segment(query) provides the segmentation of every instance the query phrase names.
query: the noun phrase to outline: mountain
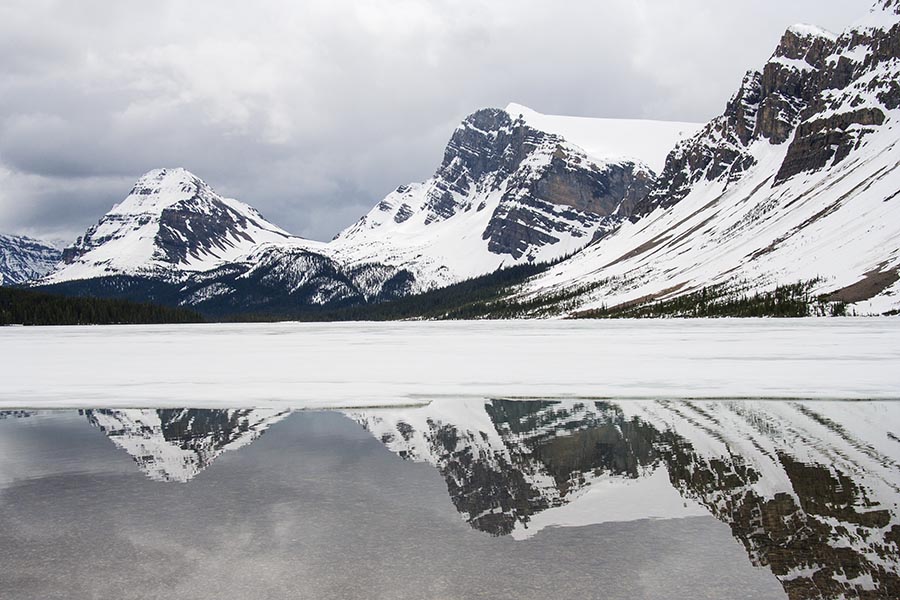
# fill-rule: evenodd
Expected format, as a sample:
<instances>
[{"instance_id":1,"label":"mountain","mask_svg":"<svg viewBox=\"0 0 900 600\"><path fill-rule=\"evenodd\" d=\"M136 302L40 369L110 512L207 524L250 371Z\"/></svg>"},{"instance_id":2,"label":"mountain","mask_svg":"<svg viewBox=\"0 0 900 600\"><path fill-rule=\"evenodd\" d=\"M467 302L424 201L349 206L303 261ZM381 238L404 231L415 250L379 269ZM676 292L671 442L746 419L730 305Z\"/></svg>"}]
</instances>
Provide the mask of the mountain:
<instances>
[{"instance_id":1,"label":"mountain","mask_svg":"<svg viewBox=\"0 0 900 600\"><path fill-rule=\"evenodd\" d=\"M0 285L17 285L38 279L51 271L61 259L61 251L52 245L27 237L6 235L0 234Z\"/></svg>"},{"instance_id":2,"label":"mountain","mask_svg":"<svg viewBox=\"0 0 900 600\"><path fill-rule=\"evenodd\" d=\"M693 133L699 126L687 123L577 118L544 115L513 103L505 109L482 109L467 117L451 136L442 163L429 181L400 186L351 227L341 232L329 246L345 264L379 262L412 272L416 291L434 288L524 262L547 262L575 252L631 214L635 205L649 192L665 155L676 141Z\"/></svg>"},{"instance_id":3,"label":"mountain","mask_svg":"<svg viewBox=\"0 0 900 600\"><path fill-rule=\"evenodd\" d=\"M241 448L253 442L270 427L287 416L290 412L261 409L245 410L230 409L214 410L192 409L134 409L112 410L84 410L87 420L111 439L115 445L129 454L150 479L158 481L187 482L194 478L224 452Z\"/></svg>"},{"instance_id":4,"label":"mountain","mask_svg":"<svg viewBox=\"0 0 900 600\"><path fill-rule=\"evenodd\" d=\"M294 241L289 234L267 221L253 208L241 202L219 196L203 180L183 169L156 169L141 177L126 198L114 207L62 254L62 265L45 279L46 283L120 275L144 276L167 281L180 281L190 273L204 271L224 262L232 261L248 253L260 243Z\"/></svg>"},{"instance_id":5,"label":"mountain","mask_svg":"<svg viewBox=\"0 0 900 600\"><path fill-rule=\"evenodd\" d=\"M238 313L357 302L390 290L405 291L403 273L375 265L356 265L348 270L331 258L325 244L295 237L266 220L257 210L239 201L222 197L197 176L181 168L153 170L140 178L127 197L63 252L60 266L37 283L47 291L75 295L114 297L192 307L210 314Z\"/></svg>"},{"instance_id":6,"label":"mountain","mask_svg":"<svg viewBox=\"0 0 900 600\"><path fill-rule=\"evenodd\" d=\"M611 308L666 301L693 295L742 297L803 281L807 296L832 304L849 305L861 313L881 313L900 309L900 94L900 5L894 0L880 2L865 18L837 36L806 24L789 28L764 69L748 73L724 113L674 148L650 193L637 204L629 220L582 252L533 280L518 301L551 306L550 312L590 315L603 314Z\"/></svg>"},{"instance_id":7,"label":"mountain","mask_svg":"<svg viewBox=\"0 0 900 600\"><path fill-rule=\"evenodd\" d=\"M897 125L900 114L900 6L896 0L881 0L867 16L837 36L808 24L789 27L764 68L747 73L722 114L705 125L547 116L518 105L475 111L453 133L438 168L428 181L400 186L328 244L292 237L245 204L220 197L197 177L181 169L155 170L140 179L131 194L62 254L63 265L40 282L52 291L117 297L187 306L209 315L250 313L287 315L367 305L440 288L508 267L559 263L508 291L488 294L489 299L460 296L457 314L508 316L642 316L636 309L656 306L649 314L730 315L882 314L900 312L900 148Z\"/></svg>"},{"instance_id":8,"label":"mountain","mask_svg":"<svg viewBox=\"0 0 900 600\"><path fill-rule=\"evenodd\" d=\"M492 272L500 267L558 259L577 250L628 217L656 179L650 164L658 168L671 144L697 129L692 124L644 121L625 121L547 116L515 104L505 110L485 109L468 116L451 137L441 166L427 183L404 185L379 203L373 211L327 244L292 237L245 204L219 196L201 179L182 169L159 169L140 177L130 194L62 254L62 266L39 282L51 292L108 296L188 306L208 314L289 312L305 308L356 305L393 299Z\"/></svg>"},{"instance_id":9,"label":"mountain","mask_svg":"<svg viewBox=\"0 0 900 600\"><path fill-rule=\"evenodd\" d=\"M483 401L446 399L422 408L358 411L347 413L402 459L432 463L444 477L452 503L472 527L491 534L527 538L548 527L573 527L613 521L711 515L728 525L754 565L771 569L791 599L883 598L900 596L900 490L895 477L900 460L900 446L891 430L900 406L894 403L727 401L687 402L647 401Z\"/></svg>"}]
</instances>

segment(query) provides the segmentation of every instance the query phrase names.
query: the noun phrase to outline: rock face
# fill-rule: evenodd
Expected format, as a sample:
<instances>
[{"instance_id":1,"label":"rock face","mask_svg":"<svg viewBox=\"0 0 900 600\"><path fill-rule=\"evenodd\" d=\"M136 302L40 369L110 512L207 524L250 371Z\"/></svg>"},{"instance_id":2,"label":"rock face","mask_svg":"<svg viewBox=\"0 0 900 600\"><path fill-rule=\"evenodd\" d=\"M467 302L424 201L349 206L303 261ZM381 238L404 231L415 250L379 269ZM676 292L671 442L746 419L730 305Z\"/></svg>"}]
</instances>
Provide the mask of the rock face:
<instances>
[{"instance_id":1,"label":"rock face","mask_svg":"<svg viewBox=\"0 0 900 600\"><path fill-rule=\"evenodd\" d=\"M800 25L787 29L770 60L761 71L751 71L746 74L740 88L728 103L725 112L705 126L698 134L678 145L668 157L665 168L652 191L636 210L632 221L645 216L658 207L670 207L686 197L697 184L724 179L729 182L737 182L748 169L757 164L757 159L749 148L754 142L765 140L776 145L785 143L793 134L801 118L801 114L819 93L825 60L834 46L837 36L811 26Z\"/></svg>"},{"instance_id":2,"label":"rock face","mask_svg":"<svg viewBox=\"0 0 900 600\"><path fill-rule=\"evenodd\" d=\"M710 289L748 295L806 281L811 297L854 303L850 310L865 314L880 314L900 309L900 150L897 131L900 114L900 15L896 2L880 2L866 17L837 36L805 24L788 28L767 64L761 70L748 73L723 113L692 137L676 145L648 196L637 204L630 219L595 244L531 282L520 297L546 311L574 312L668 300ZM555 298L567 294L566 300L554 306Z\"/></svg>"},{"instance_id":3,"label":"rock face","mask_svg":"<svg viewBox=\"0 0 900 600\"><path fill-rule=\"evenodd\" d=\"M401 458L432 463L445 479L452 503L472 527L493 535L510 535L517 539L532 536L545 527L587 525L607 521L711 515L730 526L733 536L743 545L753 565L770 569L792 600L897 597L900 590L900 492L895 479L900 461L896 444L877 450L867 442L889 434L884 411L898 412L892 403L877 404L726 401L691 402L465 401L452 398L420 409L355 412L350 415Z\"/></svg>"},{"instance_id":4,"label":"rock face","mask_svg":"<svg viewBox=\"0 0 900 600\"><path fill-rule=\"evenodd\" d=\"M374 260L413 272L417 281L416 289L426 289L493 271L501 266L552 260L576 251L630 215L636 203L646 195L656 176L639 156L598 156L553 131L554 119L514 104L506 109L482 109L467 117L452 135L439 168L428 182L401 186L331 243L337 254L350 262ZM691 132L691 125L646 122L651 126L649 136L669 141L677 139L673 131L675 124ZM616 140L607 140L615 148Z\"/></svg>"},{"instance_id":5,"label":"rock face","mask_svg":"<svg viewBox=\"0 0 900 600\"><path fill-rule=\"evenodd\" d=\"M0 234L0 285L19 285L38 279L52 270L57 264L61 257L61 251L57 248L44 242L23 236L13 236Z\"/></svg>"},{"instance_id":6,"label":"rock face","mask_svg":"<svg viewBox=\"0 0 900 600\"><path fill-rule=\"evenodd\" d=\"M839 164L855 150L860 148L864 138L875 131L886 122L886 111L892 111L900 107L900 86L897 75L900 70L900 28L896 3L889 0L878 5L866 20L840 37L831 45L827 59L818 70L817 92L802 115L804 121L797 130L782 167L779 171L776 180L783 181L797 174Z\"/></svg>"}]
</instances>

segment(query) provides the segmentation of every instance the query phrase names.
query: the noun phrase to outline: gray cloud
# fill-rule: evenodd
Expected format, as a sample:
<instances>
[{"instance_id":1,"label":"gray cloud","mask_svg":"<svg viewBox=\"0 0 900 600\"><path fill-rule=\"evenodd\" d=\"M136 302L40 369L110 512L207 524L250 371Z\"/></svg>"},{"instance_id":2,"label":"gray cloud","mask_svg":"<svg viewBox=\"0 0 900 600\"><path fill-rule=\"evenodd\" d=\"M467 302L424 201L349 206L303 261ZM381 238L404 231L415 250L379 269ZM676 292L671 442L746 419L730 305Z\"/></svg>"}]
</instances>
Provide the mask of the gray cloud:
<instances>
[{"instance_id":1,"label":"gray cloud","mask_svg":"<svg viewBox=\"0 0 900 600\"><path fill-rule=\"evenodd\" d=\"M710 3L703 0L622 0L555 3L514 0L358 1L315 0L294 5L270 0L228 6L211 0L192 2L9 0L0 7L0 231L72 239L127 193L134 178L158 166L185 166L223 193L253 204L275 222L298 234L328 240L400 183L427 178L439 162L446 140L459 120L477 108L519 102L546 113L703 121L719 112L747 69L763 64L786 26L801 20L838 30L865 12L873 0L813 0Z\"/></svg>"}]
</instances>

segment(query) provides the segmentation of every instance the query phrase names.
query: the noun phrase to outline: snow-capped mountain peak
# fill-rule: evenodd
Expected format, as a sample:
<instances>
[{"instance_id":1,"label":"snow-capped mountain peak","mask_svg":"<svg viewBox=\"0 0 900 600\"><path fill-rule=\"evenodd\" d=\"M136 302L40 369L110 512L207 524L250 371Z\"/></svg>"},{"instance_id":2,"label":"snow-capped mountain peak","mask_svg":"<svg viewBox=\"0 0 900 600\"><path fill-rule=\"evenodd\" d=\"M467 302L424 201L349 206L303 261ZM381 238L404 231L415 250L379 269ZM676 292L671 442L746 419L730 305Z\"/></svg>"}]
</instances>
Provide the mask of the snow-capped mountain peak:
<instances>
[{"instance_id":1,"label":"snow-capped mountain peak","mask_svg":"<svg viewBox=\"0 0 900 600\"><path fill-rule=\"evenodd\" d=\"M898 245L898 164L900 152L895 126L900 116L900 15L897 1L880 2L868 17L836 36L818 28L804 25L788 28L767 64L759 71L750 71L724 111L693 137L677 145L649 196L636 208L630 222L528 286L546 299L577 284L590 289L574 310L593 315L596 310L670 299L711 289L749 295L803 282L811 299L847 306L863 313L884 313L900 308L900 249Z\"/></svg>"},{"instance_id":2,"label":"snow-capped mountain peak","mask_svg":"<svg viewBox=\"0 0 900 600\"><path fill-rule=\"evenodd\" d=\"M693 134L698 126L681 123L643 122L549 116L512 103L506 109L486 108L469 115L455 130L445 150L444 159L433 176L424 183L401 186L332 242L336 255L351 263L379 262L406 269L415 275L418 289L427 289L525 262L544 262L575 252L618 221L627 217L655 180L652 165L661 164L670 145L678 138Z\"/></svg>"},{"instance_id":3,"label":"snow-capped mountain peak","mask_svg":"<svg viewBox=\"0 0 900 600\"><path fill-rule=\"evenodd\" d=\"M799 37L806 37L823 38L831 40L833 43L838 37L838 35L828 30L822 28L816 25L805 23L797 23L787 28L787 33L795 35Z\"/></svg>"},{"instance_id":4,"label":"snow-capped mountain peak","mask_svg":"<svg viewBox=\"0 0 900 600\"><path fill-rule=\"evenodd\" d=\"M141 176L136 182L133 188L124 201L113 206L107 214L132 214L157 213L178 203L196 196L208 196L212 191L204 181L189 171L183 168L163 168L152 170Z\"/></svg>"},{"instance_id":5,"label":"snow-capped mountain peak","mask_svg":"<svg viewBox=\"0 0 900 600\"><path fill-rule=\"evenodd\" d=\"M61 251L53 245L26 236L0 235L0 285L19 285L40 278L54 268L61 258Z\"/></svg>"},{"instance_id":6,"label":"snow-capped mountain peak","mask_svg":"<svg viewBox=\"0 0 900 600\"><path fill-rule=\"evenodd\" d=\"M116 205L94 226L62 253L63 266L45 279L47 283L116 275L149 275L175 281L186 273L207 270L223 263L233 261L247 254L259 244L269 242L286 242L293 239L288 233L268 221L257 211L243 202L222 197L200 178L181 168L153 170L142 176L125 199Z\"/></svg>"}]
</instances>

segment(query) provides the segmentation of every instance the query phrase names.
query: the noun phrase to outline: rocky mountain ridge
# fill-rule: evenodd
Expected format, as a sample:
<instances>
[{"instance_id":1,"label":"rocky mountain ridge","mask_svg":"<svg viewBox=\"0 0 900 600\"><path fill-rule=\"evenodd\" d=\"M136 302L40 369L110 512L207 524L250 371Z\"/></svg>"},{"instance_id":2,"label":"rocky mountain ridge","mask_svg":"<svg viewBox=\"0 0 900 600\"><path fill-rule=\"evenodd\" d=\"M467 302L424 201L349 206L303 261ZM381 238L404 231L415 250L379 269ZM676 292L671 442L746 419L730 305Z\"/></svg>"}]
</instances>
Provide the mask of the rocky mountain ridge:
<instances>
[{"instance_id":1,"label":"rocky mountain ridge","mask_svg":"<svg viewBox=\"0 0 900 600\"><path fill-rule=\"evenodd\" d=\"M722 114L701 128L681 123L623 122L542 115L519 105L476 111L455 130L432 179L399 187L328 244L291 237L247 206L218 196L198 178L182 170L155 170L140 180L130 196L63 253L63 264L41 282L66 292L111 295L189 306L210 314L261 313L377 303L441 287L509 266L564 261L507 294L503 316L600 315L612 309L693 297L746 297L797 284L827 312L885 313L900 310L900 169L897 122L900 117L900 16L896 2L881 0L870 14L838 36L806 24L788 28L766 65L748 73Z\"/></svg>"},{"instance_id":2,"label":"rocky mountain ridge","mask_svg":"<svg viewBox=\"0 0 900 600\"><path fill-rule=\"evenodd\" d=\"M219 196L201 179L183 168L152 170L139 179L127 197L115 206L82 236L63 251L61 265L43 281L51 283L113 275L137 275L169 281L180 281L189 273L207 270L213 266L239 258L263 242L288 242L292 236L264 219L260 213L246 204Z\"/></svg>"},{"instance_id":3,"label":"rocky mountain ridge","mask_svg":"<svg viewBox=\"0 0 900 600\"><path fill-rule=\"evenodd\" d=\"M632 213L634 205L646 195L656 176L646 162L656 162L674 140L695 130L695 125L681 123L635 122L650 142L636 151L642 156L630 156L625 140L612 140L614 124L596 120L592 125L601 129L592 136L575 136L593 146L596 137L606 137L606 146L623 146L617 154L596 155L556 132L565 118L549 117L514 104L504 109L483 109L468 116L452 135L442 162L433 177L424 183L401 186L359 221L338 235L333 244L339 254L353 260L383 260L414 273L422 290L525 262L545 262L573 253Z\"/></svg>"},{"instance_id":4,"label":"rocky mountain ridge","mask_svg":"<svg viewBox=\"0 0 900 600\"><path fill-rule=\"evenodd\" d=\"M61 251L53 245L38 240L23 236L0 235L0 285L18 285L41 278L52 270L57 264L61 257Z\"/></svg>"},{"instance_id":5,"label":"rocky mountain ridge","mask_svg":"<svg viewBox=\"0 0 900 600\"><path fill-rule=\"evenodd\" d=\"M566 297L549 312L590 315L617 307L667 301L708 290L744 296L803 281L811 297L848 306L866 315L900 309L900 216L896 199L900 193L900 148L897 80L900 73L900 16L896 4L880 2L867 17L837 36L810 26L790 27L763 70L749 73L723 113L693 137L676 146L652 192L636 208L631 219L602 240L526 285L518 301L546 306Z\"/></svg>"}]
</instances>

